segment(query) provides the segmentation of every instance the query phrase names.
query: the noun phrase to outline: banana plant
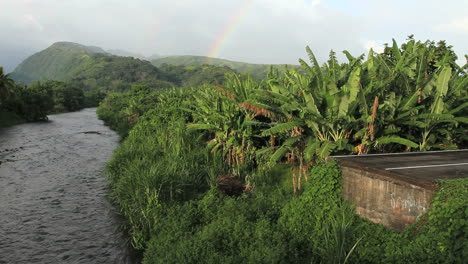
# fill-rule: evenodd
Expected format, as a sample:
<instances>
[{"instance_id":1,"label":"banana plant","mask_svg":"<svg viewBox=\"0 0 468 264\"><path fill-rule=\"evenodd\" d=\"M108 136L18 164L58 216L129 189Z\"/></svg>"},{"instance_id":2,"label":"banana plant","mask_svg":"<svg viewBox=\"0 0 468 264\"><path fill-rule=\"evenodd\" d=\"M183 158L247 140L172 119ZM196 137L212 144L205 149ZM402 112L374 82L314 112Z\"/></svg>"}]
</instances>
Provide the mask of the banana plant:
<instances>
[{"instance_id":1,"label":"banana plant","mask_svg":"<svg viewBox=\"0 0 468 264\"><path fill-rule=\"evenodd\" d=\"M239 175L239 168L253 162L254 154L256 149L253 143L254 129L262 123L253 119L260 114L269 115L265 110L249 103L251 96L258 85L249 78L243 79L238 76L231 76L224 87L216 86L207 86L193 96L195 103L194 110L191 110L194 120L188 125L189 129L207 131L208 137L207 148L212 152L222 151L224 157L226 162L233 170L233 175Z\"/></svg>"},{"instance_id":2,"label":"banana plant","mask_svg":"<svg viewBox=\"0 0 468 264\"><path fill-rule=\"evenodd\" d=\"M328 64L321 68L311 50L306 48L313 66L309 66L304 60L299 61L306 71L306 77L294 71L287 72L282 79L278 78L268 80L269 88L265 93L265 104L270 104L269 109L276 109L276 122L271 122L271 128L262 131L262 136L273 136L282 140L279 145L274 147L274 151L270 158L270 163L286 158L287 162L292 164L294 191L300 188L302 178L307 178L307 169L317 159L322 160L333 152L352 149L352 145L348 141L355 122L353 114L358 106L358 95L361 88L360 83L361 69L360 58L355 58L348 54L352 67L340 68L332 51Z\"/></svg>"},{"instance_id":3,"label":"banana plant","mask_svg":"<svg viewBox=\"0 0 468 264\"><path fill-rule=\"evenodd\" d=\"M263 163L274 164L280 161L288 162L292 166L294 190L300 189L302 179L307 179L307 171L310 165L335 153L357 153L422 150L454 147L456 141L466 145L466 132L468 99L467 92L467 74L463 67L451 68L452 58L449 52L435 60L436 49L430 42L416 42L412 39L400 47L396 42L383 54L375 54L371 49L365 61L363 55L356 57L344 50L348 63L339 63L334 52L330 52L329 60L321 66L310 48L306 48L311 65L300 59L305 75L291 70L279 75L278 71L271 70L265 82L258 83L231 75L224 87L215 86L203 89L195 93L191 129L206 130L210 151L222 151L226 161L232 167L240 166L247 160L257 164Z\"/></svg>"}]
</instances>

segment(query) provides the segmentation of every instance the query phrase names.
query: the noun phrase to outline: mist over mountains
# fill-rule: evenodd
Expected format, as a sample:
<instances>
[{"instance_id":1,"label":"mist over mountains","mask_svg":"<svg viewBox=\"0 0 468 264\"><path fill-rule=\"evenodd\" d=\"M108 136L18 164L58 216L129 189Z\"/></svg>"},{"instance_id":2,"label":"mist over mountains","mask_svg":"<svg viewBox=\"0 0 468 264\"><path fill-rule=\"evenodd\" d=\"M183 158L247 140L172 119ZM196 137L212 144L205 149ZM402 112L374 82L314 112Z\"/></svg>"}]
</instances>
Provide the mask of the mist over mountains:
<instances>
[{"instance_id":1,"label":"mist over mountains","mask_svg":"<svg viewBox=\"0 0 468 264\"><path fill-rule=\"evenodd\" d=\"M127 57L132 57L145 60L149 60L156 59L162 57L162 56L158 54L154 54L150 56L145 56L141 54L119 49L110 49L106 52L109 53L113 55Z\"/></svg>"},{"instance_id":2,"label":"mist over mountains","mask_svg":"<svg viewBox=\"0 0 468 264\"><path fill-rule=\"evenodd\" d=\"M32 50L24 47L3 47L2 43L0 43L0 48L3 52L0 52L0 66L3 67L5 72L8 73L12 72L15 68L17 66L24 60L29 56L35 52L35 51Z\"/></svg>"}]
</instances>

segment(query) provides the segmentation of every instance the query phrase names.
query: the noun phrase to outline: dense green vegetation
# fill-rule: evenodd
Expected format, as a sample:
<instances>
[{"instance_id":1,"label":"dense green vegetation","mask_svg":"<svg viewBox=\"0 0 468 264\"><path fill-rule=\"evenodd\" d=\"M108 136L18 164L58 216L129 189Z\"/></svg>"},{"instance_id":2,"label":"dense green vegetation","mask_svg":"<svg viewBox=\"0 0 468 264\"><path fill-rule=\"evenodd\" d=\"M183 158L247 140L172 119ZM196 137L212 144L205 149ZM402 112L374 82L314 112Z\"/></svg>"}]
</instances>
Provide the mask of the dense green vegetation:
<instances>
[{"instance_id":1,"label":"dense green vegetation","mask_svg":"<svg viewBox=\"0 0 468 264\"><path fill-rule=\"evenodd\" d=\"M147 112L156 105L159 100L158 97L159 92L151 92L147 86L143 85L134 85L131 90L124 93L110 93L100 105L97 111L98 114L101 119L114 130L118 132L124 139L130 130L140 118L143 114Z\"/></svg>"},{"instance_id":2,"label":"dense green vegetation","mask_svg":"<svg viewBox=\"0 0 468 264\"><path fill-rule=\"evenodd\" d=\"M8 74L3 74L3 68L0 66L0 127L13 125L25 122L47 120L47 114L75 111L82 109L85 105L85 96L83 91L65 82L47 80L42 82L36 81L27 86L15 83Z\"/></svg>"},{"instance_id":3,"label":"dense green vegetation","mask_svg":"<svg viewBox=\"0 0 468 264\"><path fill-rule=\"evenodd\" d=\"M253 64L249 63L232 61L223 59L206 57L204 56L193 56L187 55L185 56L171 56L153 59L151 63L156 66L159 67L165 64L172 65L184 66L207 65L213 65L223 67L227 67L241 73L245 73L249 74L256 79L261 80L266 78L269 71L271 67L283 72L287 69L301 71L300 66L296 65L280 65L258 64Z\"/></svg>"},{"instance_id":4,"label":"dense green vegetation","mask_svg":"<svg viewBox=\"0 0 468 264\"><path fill-rule=\"evenodd\" d=\"M219 85L225 83L225 75L231 73L236 73L231 68L208 65L186 66L179 66L164 64L158 68L163 72L168 80L172 82L175 86L180 87L196 87L205 84L217 84Z\"/></svg>"},{"instance_id":5,"label":"dense green vegetation","mask_svg":"<svg viewBox=\"0 0 468 264\"><path fill-rule=\"evenodd\" d=\"M89 90L93 89L104 88L109 91L123 91L127 90L135 83L147 84L153 87L172 87L174 86L159 69L153 66L148 62L128 57L111 56L107 54L98 54L91 55L87 60L80 63L73 71L69 71L65 80L69 80L74 85L84 90Z\"/></svg>"},{"instance_id":6,"label":"dense green vegetation","mask_svg":"<svg viewBox=\"0 0 468 264\"><path fill-rule=\"evenodd\" d=\"M190 66L182 66L164 65L160 68L153 66L150 62L130 57L122 57L110 55L100 48L84 46L76 43L58 42L46 49L33 55L20 64L10 76L15 80L28 84L35 80L55 80L64 81L84 91L125 91L130 89L133 84L142 84L155 89L173 87L195 87L206 83L217 84L223 84L225 73L234 73L230 68L210 65ZM103 99L99 96L95 96L92 100Z\"/></svg>"},{"instance_id":7,"label":"dense green vegetation","mask_svg":"<svg viewBox=\"0 0 468 264\"><path fill-rule=\"evenodd\" d=\"M300 60L305 73L270 71L267 81L257 82L247 77L231 75L223 86L206 85L198 88L155 90L143 85L135 85L127 92L110 94L98 107L98 115L126 138L108 163L108 174L111 181L111 196L127 219L134 247L144 250L144 263L429 263L462 263L467 258L468 180L464 179L440 182L432 206L420 220L400 234L355 216L352 207L341 199L340 170L334 161L322 162L330 154L354 154L463 148L467 147L468 86L467 67L460 68L454 63L456 56L445 43L417 42L412 39L399 47L395 42L380 55L370 51L366 59L362 56L354 57L345 51L349 62L340 64L332 51L328 62L320 66L311 50L307 49L312 65Z\"/></svg>"}]
</instances>

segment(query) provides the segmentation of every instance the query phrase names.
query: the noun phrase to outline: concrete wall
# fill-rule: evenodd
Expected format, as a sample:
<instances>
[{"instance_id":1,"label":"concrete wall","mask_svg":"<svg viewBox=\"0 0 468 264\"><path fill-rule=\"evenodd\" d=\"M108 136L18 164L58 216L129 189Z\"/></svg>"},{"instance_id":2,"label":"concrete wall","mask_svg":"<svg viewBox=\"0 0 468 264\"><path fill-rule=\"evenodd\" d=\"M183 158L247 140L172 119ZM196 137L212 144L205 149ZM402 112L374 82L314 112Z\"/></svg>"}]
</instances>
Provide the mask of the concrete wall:
<instances>
[{"instance_id":1,"label":"concrete wall","mask_svg":"<svg viewBox=\"0 0 468 264\"><path fill-rule=\"evenodd\" d=\"M381 223L390 228L401 232L405 227L414 222L428 209L434 190L434 189L417 186L391 177L391 175L380 174L374 171L369 171L357 168L342 166L343 188L343 198L356 206L356 213L366 218L375 223Z\"/></svg>"}]
</instances>

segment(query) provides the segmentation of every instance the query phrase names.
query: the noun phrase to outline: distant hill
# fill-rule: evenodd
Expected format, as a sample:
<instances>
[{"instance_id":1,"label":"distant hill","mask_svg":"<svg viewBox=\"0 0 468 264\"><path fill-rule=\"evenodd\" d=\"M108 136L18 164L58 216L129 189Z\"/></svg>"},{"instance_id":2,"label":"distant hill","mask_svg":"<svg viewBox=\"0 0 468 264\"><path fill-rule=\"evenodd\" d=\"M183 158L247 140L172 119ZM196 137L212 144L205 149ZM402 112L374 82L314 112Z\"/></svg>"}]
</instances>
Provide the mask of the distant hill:
<instances>
[{"instance_id":1,"label":"distant hill","mask_svg":"<svg viewBox=\"0 0 468 264\"><path fill-rule=\"evenodd\" d=\"M205 64L218 66L223 67L228 67L238 72L245 73L250 73L254 77L258 79L264 79L269 71L271 66L282 71L287 67L288 69L301 70L302 68L297 65L281 65L277 64L272 65L268 64L253 64L249 63L226 60L227 59L212 58L203 56L194 56L186 55L184 56L171 56L159 58L151 60L152 64L158 67L164 64L177 65L183 65L187 66L196 65L201 65Z\"/></svg>"},{"instance_id":2,"label":"distant hill","mask_svg":"<svg viewBox=\"0 0 468 264\"><path fill-rule=\"evenodd\" d=\"M150 60L161 58L162 56L158 54L153 54L153 55L146 57L146 60L152 61Z\"/></svg>"},{"instance_id":3,"label":"distant hill","mask_svg":"<svg viewBox=\"0 0 468 264\"><path fill-rule=\"evenodd\" d=\"M148 60L145 56L141 54L128 51L124 50L116 49L109 49L111 50L107 50L107 52L113 55L117 56L128 57L132 57L140 59Z\"/></svg>"},{"instance_id":4,"label":"distant hill","mask_svg":"<svg viewBox=\"0 0 468 264\"><path fill-rule=\"evenodd\" d=\"M154 59L161 58L161 56L157 54L154 54L150 56L145 56L141 54L129 51L118 49L110 49L105 51L113 55L127 57L132 57L144 60L146 60L150 61Z\"/></svg>"},{"instance_id":5,"label":"distant hill","mask_svg":"<svg viewBox=\"0 0 468 264\"><path fill-rule=\"evenodd\" d=\"M69 78L69 73L81 64L90 59L90 56L94 54L107 54L104 50L98 47L88 46L70 42L56 42L48 48L29 57L16 67L12 74L12 78L16 81L22 81L26 83L29 83L34 80L48 79L55 80L64 80Z\"/></svg>"},{"instance_id":6,"label":"distant hill","mask_svg":"<svg viewBox=\"0 0 468 264\"><path fill-rule=\"evenodd\" d=\"M16 81L21 81L28 84L35 80L53 80L66 81L84 90L101 89L116 91L128 90L132 84L146 84L154 88L163 88L177 86L197 86L205 83L220 84L224 81L224 74L235 72L229 68L210 65L188 67L173 65L164 65L163 69L159 69L148 61L126 56L126 57L112 55L101 48L68 42L57 42L46 49L30 56L19 65L10 76Z\"/></svg>"},{"instance_id":7,"label":"distant hill","mask_svg":"<svg viewBox=\"0 0 468 264\"><path fill-rule=\"evenodd\" d=\"M148 61L137 59L130 57L123 57L111 55L101 48L92 46L87 46L75 43L67 42L57 42L50 46L50 47L31 56L22 62L11 75L15 81L22 81L28 84L35 80L45 80L43 79L66 81L73 83L84 90L102 88L109 90L123 90L127 89L134 83L142 83L149 84L153 86L166 87L174 86L174 84L168 81L162 73Z\"/></svg>"},{"instance_id":8,"label":"distant hill","mask_svg":"<svg viewBox=\"0 0 468 264\"><path fill-rule=\"evenodd\" d=\"M210 84L216 84L220 85L224 83L226 74L238 73L237 72L227 67L223 67L212 65L195 65L191 66L177 65L163 64L158 68L165 74L165 78L173 83L177 86L184 87L196 87L207 83Z\"/></svg>"}]
</instances>

